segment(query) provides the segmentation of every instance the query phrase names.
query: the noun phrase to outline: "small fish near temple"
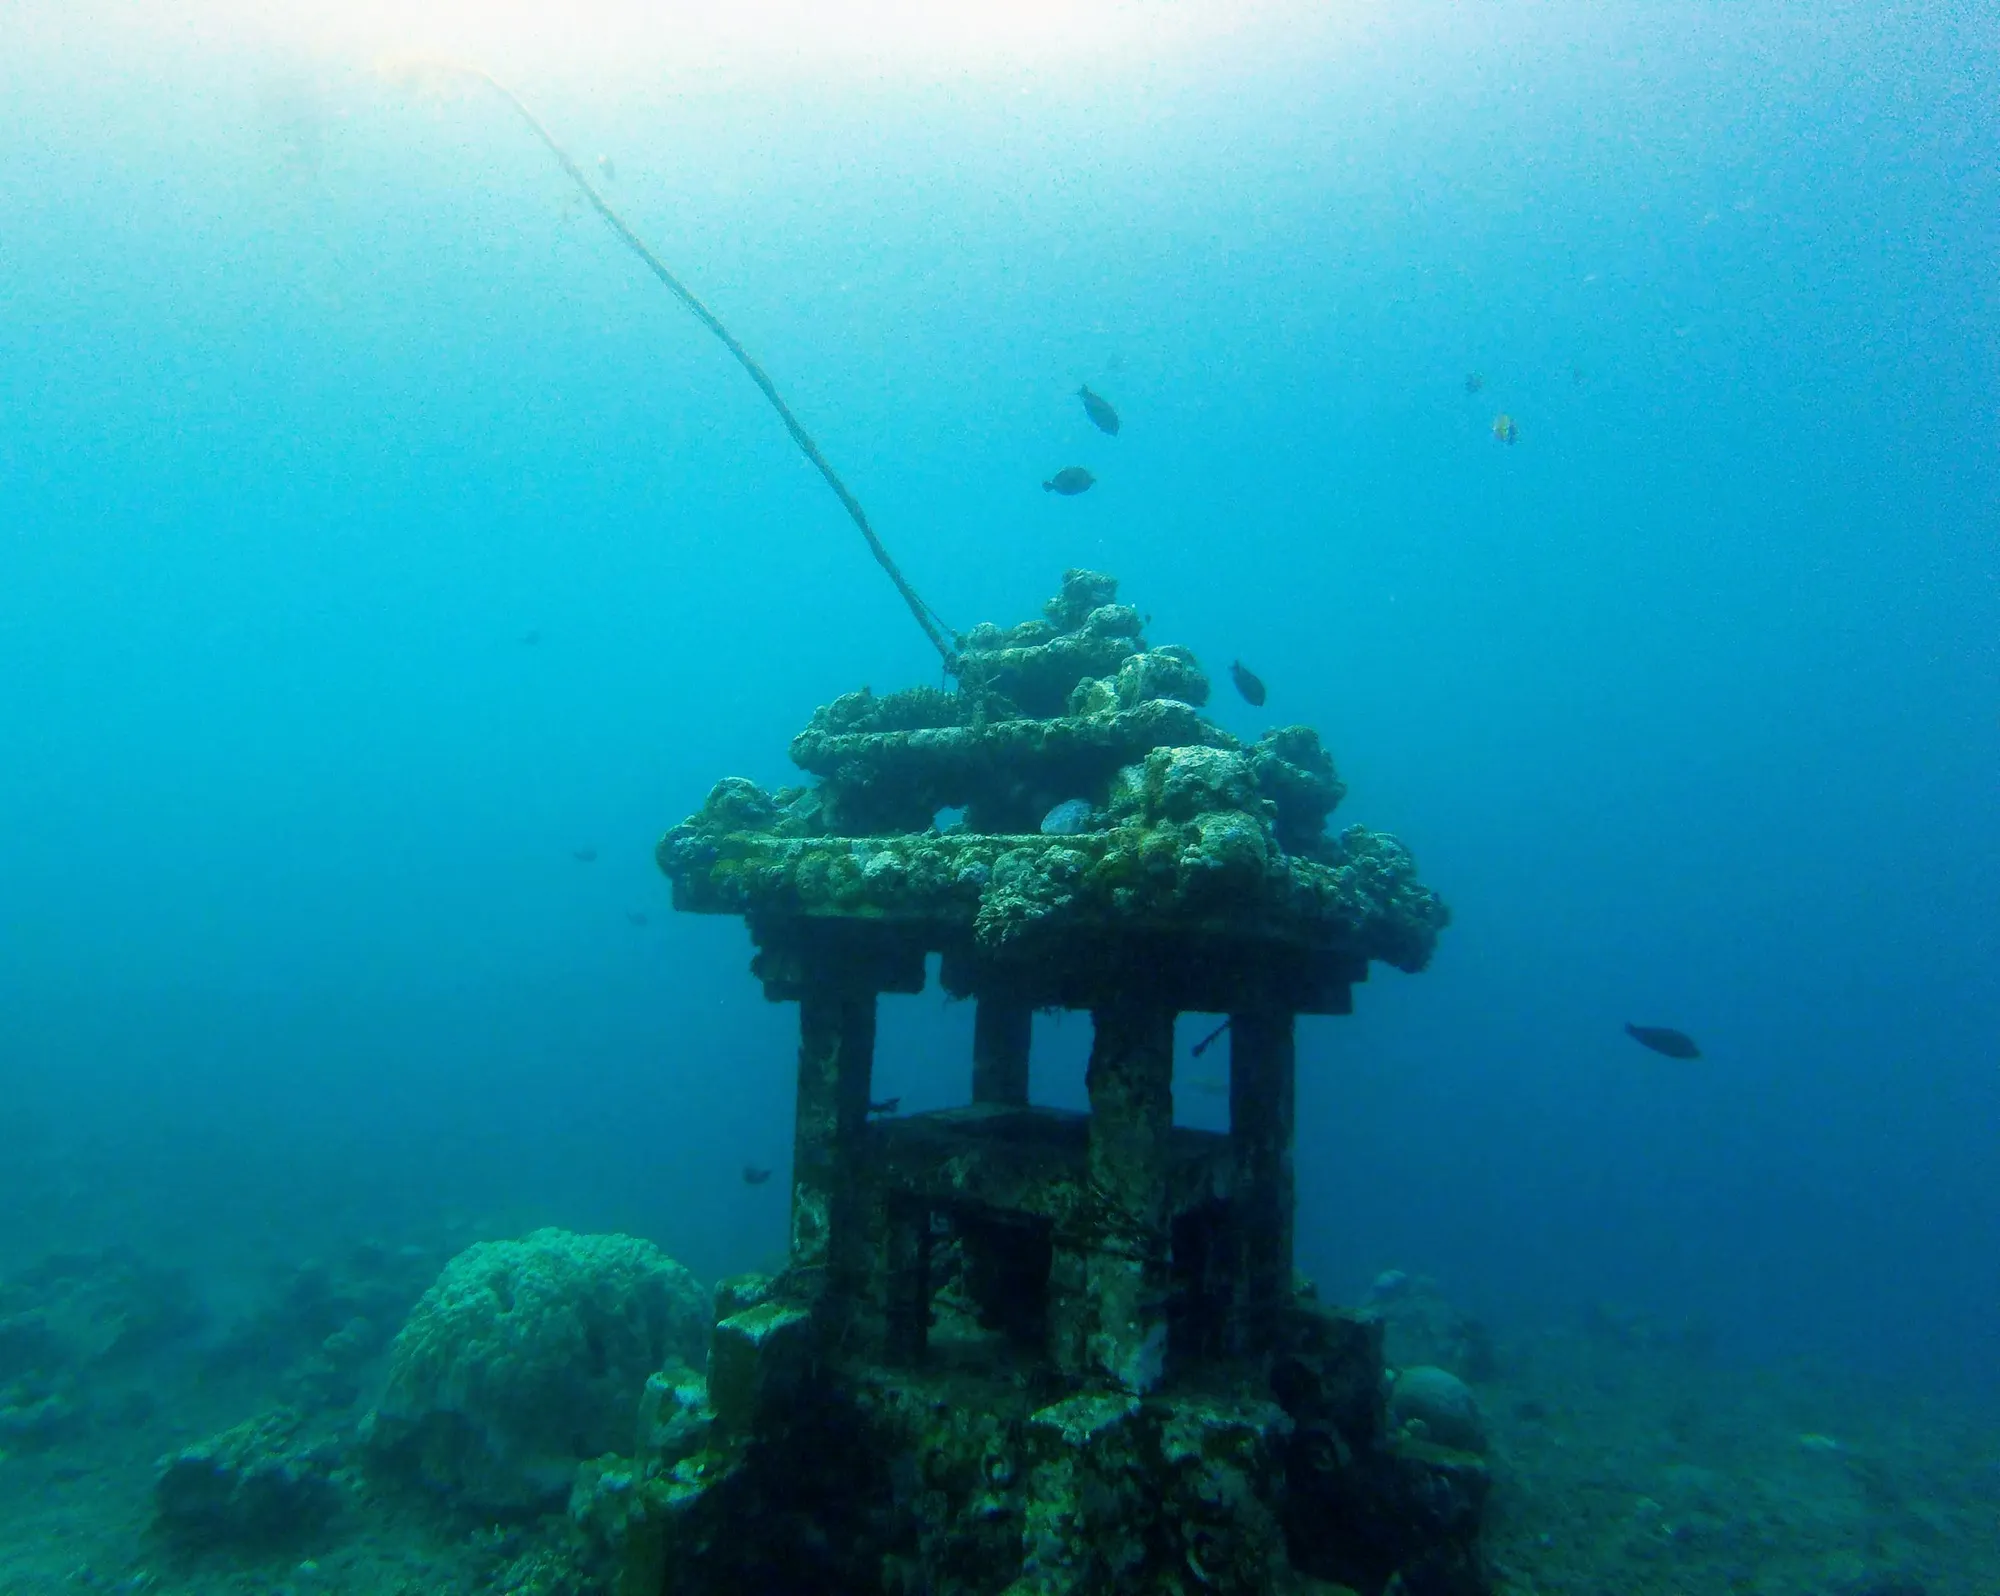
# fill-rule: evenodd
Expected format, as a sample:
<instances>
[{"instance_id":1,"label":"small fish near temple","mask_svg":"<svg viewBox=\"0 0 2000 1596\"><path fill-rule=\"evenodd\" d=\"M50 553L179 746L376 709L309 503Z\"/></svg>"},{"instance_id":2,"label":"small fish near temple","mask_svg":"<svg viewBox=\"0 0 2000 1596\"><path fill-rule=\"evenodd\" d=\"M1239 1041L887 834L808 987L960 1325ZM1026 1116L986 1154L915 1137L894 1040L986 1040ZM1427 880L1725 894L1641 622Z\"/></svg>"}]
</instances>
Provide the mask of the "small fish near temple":
<instances>
[{"instance_id":1,"label":"small fish near temple","mask_svg":"<svg viewBox=\"0 0 2000 1596\"><path fill-rule=\"evenodd\" d=\"M1043 482L1042 487L1045 492L1053 492L1066 497L1079 495L1090 489L1096 480L1092 473L1080 466L1071 466L1058 471L1053 478Z\"/></svg>"},{"instance_id":2,"label":"small fish near temple","mask_svg":"<svg viewBox=\"0 0 2000 1596\"><path fill-rule=\"evenodd\" d=\"M1519 434L1518 426L1510 414L1502 412L1496 416L1491 427L1493 437L1504 444L1512 445L1517 441Z\"/></svg>"},{"instance_id":3,"label":"small fish near temple","mask_svg":"<svg viewBox=\"0 0 2000 1596\"><path fill-rule=\"evenodd\" d=\"M1231 661L1230 672L1232 683L1244 700L1254 707L1262 707L1267 701L1267 690L1265 684L1258 676L1239 661Z\"/></svg>"},{"instance_id":4,"label":"small fish near temple","mask_svg":"<svg viewBox=\"0 0 2000 1596\"><path fill-rule=\"evenodd\" d=\"M1625 1033L1647 1049L1674 1059L1692 1060L1702 1057L1697 1043L1683 1031L1668 1027L1638 1025L1628 1022L1625 1026Z\"/></svg>"},{"instance_id":5,"label":"small fish near temple","mask_svg":"<svg viewBox=\"0 0 2000 1596\"><path fill-rule=\"evenodd\" d=\"M674 1465L669 1501L631 1542L652 1559L632 1588L697 1596L771 1587L797 1524L846 1551L851 1578L785 1587L1085 1596L1116 1590L1213 1591L1249 1596L1310 1587L1491 1596L1478 1533L1490 1479L1486 1459L1389 1421L1382 1318L1322 1305L1293 1275L1295 1075L1299 1016L1348 1014L1373 962L1420 972L1450 916L1393 836L1327 822L1346 790L1314 729L1293 724L1246 744L1202 714L1211 686L1192 650L1148 641L1110 576L1073 569L1037 619L965 633L950 662L956 690L853 691L818 709L789 751L811 782L774 791L728 778L656 848L678 910L744 919L765 998L798 1006L789 1264L778 1274L723 1282L710 1355L711 1441ZM948 996L973 1003L969 1103L909 1114L870 1097L880 996L924 991L932 968ZM1092 1032L1085 1113L1032 1101L1029 1062L1034 1016L1042 1010L1088 1010ZM1174 1123L1177 1015L1227 1015L1227 1068L1183 1084L1228 1098L1226 1131ZM803 1475L793 1461L825 1452L841 1466ZM893 1487L904 1476L940 1483L919 1493Z\"/></svg>"},{"instance_id":6,"label":"small fish near temple","mask_svg":"<svg viewBox=\"0 0 2000 1596\"><path fill-rule=\"evenodd\" d=\"M1114 407L1105 399L1091 390L1086 384L1079 388L1078 396L1089 420L1102 432L1115 437L1120 432L1120 419Z\"/></svg>"}]
</instances>

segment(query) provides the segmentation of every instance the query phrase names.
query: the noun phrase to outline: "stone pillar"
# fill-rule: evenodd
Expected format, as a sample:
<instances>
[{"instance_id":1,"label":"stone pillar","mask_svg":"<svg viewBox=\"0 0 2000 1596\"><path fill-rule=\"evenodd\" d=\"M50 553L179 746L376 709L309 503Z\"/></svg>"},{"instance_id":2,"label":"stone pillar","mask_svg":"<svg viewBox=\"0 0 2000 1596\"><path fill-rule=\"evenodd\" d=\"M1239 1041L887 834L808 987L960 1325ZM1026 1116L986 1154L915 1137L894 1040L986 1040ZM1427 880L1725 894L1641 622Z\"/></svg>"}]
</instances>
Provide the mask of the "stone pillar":
<instances>
[{"instance_id":1,"label":"stone pillar","mask_svg":"<svg viewBox=\"0 0 2000 1596\"><path fill-rule=\"evenodd\" d=\"M1086 1260L1087 1328L1085 1356L1089 1372L1141 1394L1158 1384L1164 1370L1169 1237L1166 1208L1167 1157L1172 1123L1173 1009L1145 1000L1125 1000L1093 1009L1094 1038L1086 1080L1091 1110L1088 1169L1096 1234Z\"/></svg>"},{"instance_id":2,"label":"stone pillar","mask_svg":"<svg viewBox=\"0 0 2000 1596\"><path fill-rule=\"evenodd\" d=\"M1029 1101L1029 1065L1033 1012L1026 1004L985 996L976 1001L974 1025L972 1102L1025 1107Z\"/></svg>"},{"instance_id":3,"label":"stone pillar","mask_svg":"<svg viewBox=\"0 0 2000 1596\"><path fill-rule=\"evenodd\" d=\"M1295 1113L1295 1015L1283 1009L1232 1013L1229 1030L1231 1139L1236 1169L1235 1221L1240 1241L1240 1292L1232 1343L1245 1352L1268 1351L1280 1329L1292 1296L1295 1190L1293 1160Z\"/></svg>"},{"instance_id":4,"label":"stone pillar","mask_svg":"<svg viewBox=\"0 0 2000 1596\"><path fill-rule=\"evenodd\" d=\"M924 1356L931 1313L931 1210L916 1204L891 1204L882 1240L883 1310L886 1355L893 1362L916 1364Z\"/></svg>"},{"instance_id":5,"label":"stone pillar","mask_svg":"<svg viewBox=\"0 0 2000 1596\"><path fill-rule=\"evenodd\" d=\"M794 1268L825 1271L826 1281L844 1296L852 1291L856 1264L865 1244L863 1198L857 1153L866 1129L876 1018L875 993L845 983L808 984L800 996L800 1041L793 1166L791 1261Z\"/></svg>"},{"instance_id":6,"label":"stone pillar","mask_svg":"<svg viewBox=\"0 0 2000 1596\"><path fill-rule=\"evenodd\" d=\"M1091 1251L1086 1236L1058 1230L1052 1239L1051 1260L1046 1290L1047 1355L1051 1363L1064 1375L1079 1378L1091 1373L1089 1349L1093 1320L1089 1296Z\"/></svg>"}]
</instances>

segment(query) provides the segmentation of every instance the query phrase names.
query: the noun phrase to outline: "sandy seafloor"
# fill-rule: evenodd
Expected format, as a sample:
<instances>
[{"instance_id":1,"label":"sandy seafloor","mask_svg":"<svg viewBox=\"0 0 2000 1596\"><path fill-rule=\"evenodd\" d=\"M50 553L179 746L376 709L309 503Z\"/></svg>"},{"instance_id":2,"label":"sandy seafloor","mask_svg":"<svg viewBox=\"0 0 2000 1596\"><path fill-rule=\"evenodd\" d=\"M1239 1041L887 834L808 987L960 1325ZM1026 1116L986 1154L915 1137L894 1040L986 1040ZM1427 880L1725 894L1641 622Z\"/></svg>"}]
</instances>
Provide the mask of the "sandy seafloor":
<instances>
[{"instance_id":1,"label":"sandy seafloor","mask_svg":"<svg viewBox=\"0 0 2000 1596\"><path fill-rule=\"evenodd\" d=\"M1986 1596L2000 1591L2000 1415L1950 1384L1870 1383L1824 1365L1740 1366L1681 1331L1599 1308L1534 1325L1489 1326L1493 1356L1474 1383L1489 1426L1497 1481L1487 1534L1500 1592L1515 1596ZM80 1591L408 1593L593 1591L590 1555L563 1517L508 1528L455 1518L433 1503L380 1492L358 1469L341 1472L341 1504L331 1523L292 1542L263 1549L176 1546L155 1524L153 1487L166 1454L279 1405L295 1410L306 1433L339 1439L367 1409L394 1326L451 1253L475 1238L463 1224L410 1237L370 1237L249 1279L219 1282L156 1267L135 1251L84 1250L19 1264L0 1277L0 1356L12 1356L16 1377L0 1381L0 1594L26 1596ZM1429 1356L1425 1337L1464 1321L1435 1286L1408 1322L1391 1321L1391 1359ZM19 1375L35 1336L42 1374Z\"/></svg>"}]
</instances>

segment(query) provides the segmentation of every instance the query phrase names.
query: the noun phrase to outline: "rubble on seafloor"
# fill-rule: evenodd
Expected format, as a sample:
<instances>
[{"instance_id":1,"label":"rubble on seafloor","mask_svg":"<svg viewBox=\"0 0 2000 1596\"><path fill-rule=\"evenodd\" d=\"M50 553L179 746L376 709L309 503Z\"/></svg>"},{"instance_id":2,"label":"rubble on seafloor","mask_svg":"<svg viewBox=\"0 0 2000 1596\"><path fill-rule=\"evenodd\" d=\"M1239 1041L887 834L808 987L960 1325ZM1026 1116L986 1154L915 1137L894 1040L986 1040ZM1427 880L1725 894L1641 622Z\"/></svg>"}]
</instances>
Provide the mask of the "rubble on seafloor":
<instances>
[{"instance_id":1,"label":"rubble on seafloor","mask_svg":"<svg viewBox=\"0 0 2000 1596\"><path fill-rule=\"evenodd\" d=\"M1990 1413L1949 1381L1878 1386L1822 1365L1746 1367L1676 1334L1605 1333L1600 1309L1575 1320L1553 1304L1541 1317L1508 1323L1483 1371L1468 1374L1495 1484L1481 1525L1497 1596L1672 1596L1711 1590L1787 1596L1988 1596L2000 1563L1990 1492L2000 1448ZM246 1341L226 1323L213 1343L155 1340L91 1367L82 1416L59 1435L0 1447L0 1589L35 1596L90 1589L198 1596L253 1590L332 1596L595 1596L651 1587L634 1572L667 1551L656 1536L661 1495L696 1494L734 1442L718 1434L707 1359L673 1352L626 1396L637 1417L615 1452L577 1458L567 1502L550 1512L482 1513L364 1440L352 1405L271 1362L225 1365L213 1355ZM1271 1524L1253 1502L1229 1565L1203 1514L1236 1510L1220 1460L1260 1487L1275 1485L1262 1462L1255 1402L1217 1405L1217 1423L1172 1425L1167 1405L1027 1379L1000 1401L997 1369L981 1370L978 1295L956 1241L947 1243L922 1367L843 1366L850 1402L824 1405L769 1446L767 1467L796 1466L803 1492L748 1522L775 1545L850 1532L853 1516L878 1525L856 1578L811 1590L1001 1590L1018 1579L1030 1524L1045 1554L1072 1497L1091 1513L1119 1501L1097 1481L1096 1464L1172 1458L1162 1512L1184 1516L1199 1569L1254 1566ZM369 1246L289 1269L239 1305L243 1323L299 1326L283 1344L301 1350L360 1303L413 1300L412 1272L437 1273L432 1250ZM707 1292L703 1324L765 1309L717 1341L719 1402L742 1413L790 1380L823 1377L791 1361L811 1346L769 1277L745 1276ZM478 1315L448 1316L468 1366L484 1368L480 1402L538 1410L547 1395L536 1347L556 1366L572 1356L563 1289L532 1317L548 1334L492 1336ZM170 1276L120 1273L119 1254L72 1254L0 1279L15 1331L71 1311L81 1257L104 1269L97 1288L152 1322L150 1299L180 1296ZM1367 1306L1396 1372L1386 1421L1405 1446L1462 1413L1463 1393L1416 1361L1465 1344L1456 1331L1428 1341ZM1350 1380L1301 1389L1307 1360L1274 1362L1271 1392L1303 1450L1372 1422L1365 1335ZM580 1269L618 1260L634 1242L551 1233L500 1254L528 1267L560 1250ZM1323 1531L1353 1543L1397 1505L1356 1492ZM1372 1290L1425 1298L1418 1329L1462 1320L1437 1285L1417 1275ZM1143 1518L1090 1537L1103 1567L1164 1532ZM1186 1559L1180 1580L1153 1561L1136 1589L1208 1589ZM1273 1587L1338 1592L1342 1584L1279 1579ZM385 1391L391 1370L378 1362L360 1378ZM95 1337L69 1342L79 1357L107 1344ZM745 1588L797 1588L780 1573ZM152 1489L152 1530L134 1513ZM1285 1517L1287 1558L1302 1528ZM1048 1446L1087 1448L1051 1463Z\"/></svg>"},{"instance_id":2,"label":"rubble on seafloor","mask_svg":"<svg viewBox=\"0 0 2000 1596\"><path fill-rule=\"evenodd\" d=\"M129 1247L56 1252L0 1281L0 1453L41 1451L88 1432L95 1424L133 1421L151 1410L152 1398L136 1372L148 1357L186 1342L201 1328L205 1316L188 1273L159 1266Z\"/></svg>"}]
</instances>

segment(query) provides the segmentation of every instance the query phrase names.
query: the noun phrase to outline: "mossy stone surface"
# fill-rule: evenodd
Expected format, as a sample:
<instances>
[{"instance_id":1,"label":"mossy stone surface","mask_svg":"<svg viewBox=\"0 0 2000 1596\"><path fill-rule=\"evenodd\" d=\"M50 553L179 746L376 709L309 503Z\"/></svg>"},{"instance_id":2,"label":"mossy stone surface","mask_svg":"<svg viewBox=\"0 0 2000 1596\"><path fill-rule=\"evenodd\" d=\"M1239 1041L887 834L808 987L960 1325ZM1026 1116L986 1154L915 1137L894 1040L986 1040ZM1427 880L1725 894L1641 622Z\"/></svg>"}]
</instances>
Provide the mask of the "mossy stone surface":
<instances>
[{"instance_id":1,"label":"mossy stone surface","mask_svg":"<svg viewBox=\"0 0 2000 1596\"><path fill-rule=\"evenodd\" d=\"M1117 585L1099 573L1072 571L1042 620L972 633L957 694L926 687L880 697L863 688L821 708L791 745L792 758L817 784L771 793L737 777L718 783L700 810L661 839L656 855L682 910L746 916L762 944L784 940L786 921L876 922L906 928L918 947L977 964L1097 967L1109 978L1122 961L1115 938L1132 933L1193 939L1202 967L1242 966L1242 980L1216 979L1200 997L1216 1006L1256 998L1307 1011L1345 1012L1344 991L1376 959L1410 972L1426 966L1449 914L1396 838L1356 826L1331 834L1326 823L1346 791L1318 735L1308 726L1279 726L1248 746L1200 713L1209 687L1191 651L1144 643L1136 613L1110 599ZM1043 818L1063 804L1086 816L1085 829L1042 835ZM1043 991L1033 1001L1069 1002L1066 991Z\"/></svg>"},{"instance_id":2,"label":"mossy stone surface","mask_svg":"<svg viewBox=\"0 0 2000 1596\"><path fill-rule=\"evenodd\" d=\"M708 1399L719 1427L730 1436L750 1434L760 1415L798 1389L810 1371L812 1355L812 1317L805 1310L776 1301L766 1301L717 1323L712 1337L708 1369Z\"/></svg>"}]
</instances>

